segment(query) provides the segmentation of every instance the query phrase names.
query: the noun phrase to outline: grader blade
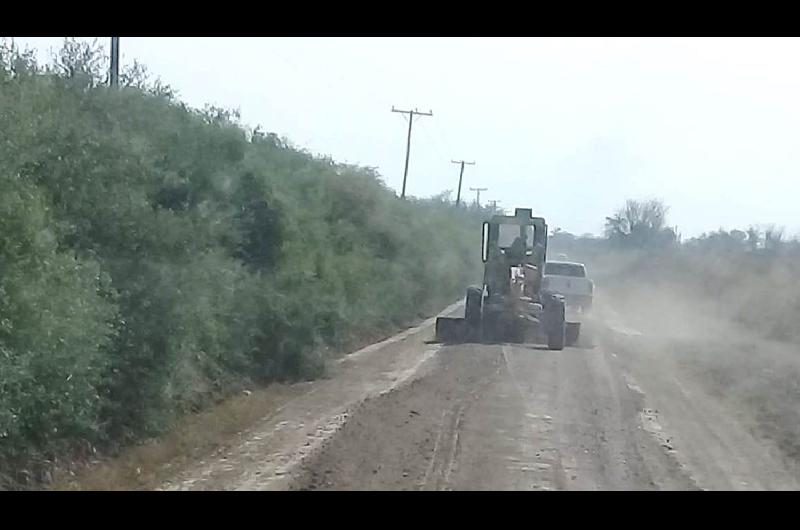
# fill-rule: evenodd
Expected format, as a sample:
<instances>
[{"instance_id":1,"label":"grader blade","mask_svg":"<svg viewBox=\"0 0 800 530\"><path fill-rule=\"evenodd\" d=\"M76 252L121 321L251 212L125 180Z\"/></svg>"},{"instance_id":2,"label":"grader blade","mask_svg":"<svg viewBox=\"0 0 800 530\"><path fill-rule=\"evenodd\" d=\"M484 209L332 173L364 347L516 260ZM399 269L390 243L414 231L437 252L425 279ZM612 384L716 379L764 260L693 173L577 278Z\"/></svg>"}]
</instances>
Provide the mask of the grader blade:
<instances>
[{"instance_id":1,"label":"grader blade","mask_svg":"<svg viewBox=\"0 0 800 530\"><path fill-rule=\"evenodd\" d=\"M466 320L463 318L438 317L436 321L435 330L435 341L448 344L463 343L466 339Z\"/></svg>"}]
</instances>

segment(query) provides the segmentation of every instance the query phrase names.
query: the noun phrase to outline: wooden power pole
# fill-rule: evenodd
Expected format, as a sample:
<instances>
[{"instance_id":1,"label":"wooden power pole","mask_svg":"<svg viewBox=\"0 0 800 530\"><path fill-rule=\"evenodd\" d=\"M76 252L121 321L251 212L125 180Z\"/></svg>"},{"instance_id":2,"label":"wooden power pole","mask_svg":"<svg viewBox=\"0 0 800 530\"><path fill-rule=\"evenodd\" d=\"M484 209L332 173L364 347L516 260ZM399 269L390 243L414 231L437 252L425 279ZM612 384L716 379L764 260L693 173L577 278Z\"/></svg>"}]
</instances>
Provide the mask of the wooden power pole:
<instances>
[{"instance_id":1,"label":"wooden power pole","mask_svg":"<svg viewBox=\"0 0 800 530\"><path fill-rule=\"evenodd\" d=\"M489 188L472 188L471 186L470 190L476 192L476 202L478 206L479 208L480 206L480 192L485 191Z\"/></svg>"},{"instance_id":2,"label":"wooden power pole","mask_svg":"<svg viewBox=\"0 0 800 530\"><path fill-rule=\"evenodd\" d=\"M459 161L451 160L452 163L460 164L460 171L459 178L457 195L456 202L456 207L458 207L460 202L461 193L463 176L464 168L465 164L468 165L475 165L475 162L466 162L462 160Z\"/></svg>"},{"instance_id":3,"label":"wooden power pole","mask_svg":"<svg viewBox=\"0 0 800 530\"><path fill-rule=\"evenodd\" d=\"M110 79L110 86L117 87L119 82L119 37L111 37L111 49L110 72L109 81Z\"/></svg>"},{"instance_id":4,"label":"wooden power pole","mask_svg":"<svg viewBox=\"0 0 800 530\"><path fill-rule=\"evenodd\" d=\"M409 115L408 121L409 121L405 162L402 190L401 194L401 198L405 198L407 177L410 152L410 144L412 127L414 115L423 116L432 116L432 110L426 113L415 110L403 110L395 109L393 105L392 112L407 114Z\"/></svg>"}]
</instances>

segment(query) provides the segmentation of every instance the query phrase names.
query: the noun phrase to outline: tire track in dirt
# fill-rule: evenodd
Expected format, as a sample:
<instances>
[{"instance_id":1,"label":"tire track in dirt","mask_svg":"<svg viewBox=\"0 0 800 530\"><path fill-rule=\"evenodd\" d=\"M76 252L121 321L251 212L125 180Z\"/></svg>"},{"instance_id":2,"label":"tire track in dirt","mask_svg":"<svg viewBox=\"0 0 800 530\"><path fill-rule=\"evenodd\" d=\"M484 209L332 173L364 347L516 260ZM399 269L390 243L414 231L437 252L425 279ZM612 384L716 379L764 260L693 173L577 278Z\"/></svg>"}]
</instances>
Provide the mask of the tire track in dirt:
<instances>
[{"instance_id":1,"label":"tire track in dirt","mask_svg":"<svg viewBox=\"0 0 800 530\"><path fill-rule=\"evenodd\" d=\"M443 347L422 375L409 384L367 401L333 440L300 466L291 484L290 489L425 490L453 490L453 479L459 472L463 432L472 408L491 385L502 368L498 350L473 358L464 355L472 346L454 347Z\"/></svg>"},{"instance_id":2,"label":"tire track in dirt","mask_svg":"<svg viewBox=\"0 0 800 530\"><path fill-rule=\"evenodd\" d=\"M511 346L505 345L502 348L504 364L509 378L512 383L525 410L525 417L529 420L526 425L527 431L526 439L542 438L545 432L549 432L555 443L552 448L541 450L536 453L535 457L537 461L542 459L542 454L547 451L550 455L550 462L537 462L538 469L552 469L552 483L555 488L561 490L567 489L568 482L567 475L568 471L564 464L564 456L561 448L563 444L560 439L559 434L552 426L552 417L548 414L543 414L538 410L534 411L531 406L531 399L530 392L526 393L517 378L516 373L518 369L513 360L513 352ZM548 373L552 374L554 370L542 370L541 365L537 372L540 376ZM531 427L534 422L539 424L538 432L534 432ZM543 384L543 378L539 377L537 381ZM541 488L550 489L545 483ZM540 392L543 388L537 388Z\"/></svg>"}]
</instances>

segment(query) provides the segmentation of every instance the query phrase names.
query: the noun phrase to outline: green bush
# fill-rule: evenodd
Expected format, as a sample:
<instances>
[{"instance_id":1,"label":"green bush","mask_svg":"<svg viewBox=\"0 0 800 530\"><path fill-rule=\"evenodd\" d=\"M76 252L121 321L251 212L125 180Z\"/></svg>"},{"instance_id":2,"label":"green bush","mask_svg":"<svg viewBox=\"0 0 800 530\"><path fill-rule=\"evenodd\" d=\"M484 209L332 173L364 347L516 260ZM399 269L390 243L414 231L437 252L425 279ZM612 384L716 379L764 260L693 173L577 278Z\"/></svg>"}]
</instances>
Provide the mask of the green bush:
<instances>
[{"instance_id":1,"label":"green bush","mask_svg":"<svg viewBox=\"0 0 800 530\"><path fill-rule=\"evenodd\" d=\"M46 447L68 448L80 440L95 440L103 427L100 423L101 397L99 391L107 375L109 345L112 338L115 307L108 280L96 261L76 258L73 253L58 251L48 208L37 187L4 170L0 175L0 323L0 469L6 469L21 458Z\"/></svg>"},{"instance_id":2,"label":"green bush","mask_svg":"<svg viewBox=\"0 0 800 530\"><path fill-rule=\"evenodd\" d=\"M87 443L111 446L160 432L181 415L201 408L247 384L317 377L323 372L326 356L393 332L461 297L465 286L479 280L480 209L458 209L442 199L400 201L372 169L334 163L295 148L282 138L241 126L236 113L212 107L194 110L181 103L168 86L150 80L140 65L122 75L123 86L113 91L102 85L102 53L70 40L51 66L37 65L30 54L0 50L0 303L0 461L16 469Z\"/></svg>"}]
</instances>

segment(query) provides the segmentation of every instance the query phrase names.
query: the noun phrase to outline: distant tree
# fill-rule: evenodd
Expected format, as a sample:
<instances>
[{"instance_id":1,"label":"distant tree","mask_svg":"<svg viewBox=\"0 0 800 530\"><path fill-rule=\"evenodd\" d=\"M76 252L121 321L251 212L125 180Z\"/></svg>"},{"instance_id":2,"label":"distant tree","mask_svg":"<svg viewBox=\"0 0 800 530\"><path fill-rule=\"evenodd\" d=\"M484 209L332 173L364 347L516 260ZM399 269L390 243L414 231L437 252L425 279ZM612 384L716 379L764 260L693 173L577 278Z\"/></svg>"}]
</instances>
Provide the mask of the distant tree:
<instances>
[{"instance_id":1,"label":"distant tree","mask_svg":"<svg viewBox=\"0 0 800 530\"><path fill-rule=\"evenodd\" d=\"M152 76L145 65L134 59L132 64L124 66L120 74L120 84L125 87L135 88L141 91L152 95L164 97L171 100L177 96L176 91L169 85L162 82L160 78L152 79Z\"/></svg>"},{"instance_id":2,"label":"distant tree","mask_svg":"<svg viewBox=\"0 0 800 530\"><path fill-rule=\"evenodd\" d=\"M102 46L98 44L97 39L91 42L79 41L73 38L67 38L60 49L53 54L52 60L57 74L61 77L69 80L82 88L91 88L107 81L108 60Z\"/></svg>"},{"instance_id":3,"label":"distant tree","mask_svg":"<svg viewBox=\"0 0 800 530\"><path fill-rule=\"evenodd\" d=\"M747 234L740 230L733 230L729 232L721 228L716 231L702 234L698 237L690 239L688 243L691 246L706 251L714 251L737 252L746 248L745 243Z\"/></svg>"},{"instance_id":4,"label":"distant tree","mask_svg":"<svg viewBox=\"0 0 800 530\"><path fill-rule=\"evenodd\" d=\"M746 241L747 233L741 230L735 229L730 231L730 236L737 241L742 242Z\"/></svg>"},{"instance_id":5,"label":"distant tree","mask_svg":"<svg viewBox=\"0 0 800 530\"><path fill-rule=\"evenodd\" d=\"M775 253L780 251L784 242L784 229L781 227L776 227L773 225L769 225L764 232L764 250L771 253Z\"/></svg>"},{"instance_id":6,"label":"distant tree","mask_svg":"<svg viewBox=\"0 0 800 530\"><path fill-rule=\"evenodd\" d=\"M556 227L552 232L549 238L549 244L553 244L555 245L564 247L569 246L575 241L576 237L575 235L560 228Z\"/></svg>"},{"instance_id":7,"label":"distant tree","mask_svg":"<svg viewBox=\"0 0 800 530\"><path fill-rule=\"evenodd\" d=\"M615 212L612 216L606 217L605 236L613 244L628 248L648 248L666 246L674 243L677 238L674 228L666 227L666 216L668 209L662 201L653 199L646 201L627 200L625 206Z\"/></svg>"},{"instance_id":8,"label":"distant tree","mask_svg":"<svg viewBox=\"0 0 800 530\"><path fill-rule=\"evenodd\" d=\"M452 190L445 190L431 197L431 200L435 202L447 203L448 204L453 202L451 197L452 195Z\"/></svg>"},{"instance_id":9,"label":"distant tree","mask_svg":"<svg viewBox=\"0 0 800 530\"><path fill-rule=\"evenodd\" d=\"M13 42L13 39L3 38L0 41L0 80L27 74L34 74L40 71L35 58L35 51L30 49L20 50L18 46Z\"/></svg>"},{"instance_id":10,"label":"distant tree","mask_svg":"<svg viewBox=\"0 0 800 530\"><path fill-rule=\"evenodd\" d=\"M761 237L760 232L757 228L751 226L747 230L747 238L746 242L748 247L750 251L756 251L759 247Z\"/></svg>"}]
</instances>

